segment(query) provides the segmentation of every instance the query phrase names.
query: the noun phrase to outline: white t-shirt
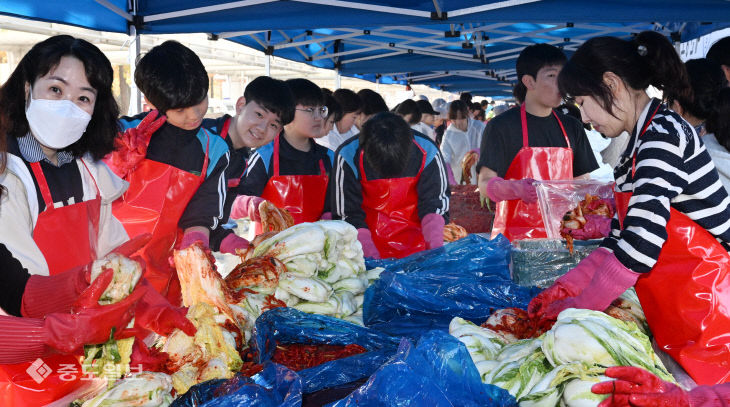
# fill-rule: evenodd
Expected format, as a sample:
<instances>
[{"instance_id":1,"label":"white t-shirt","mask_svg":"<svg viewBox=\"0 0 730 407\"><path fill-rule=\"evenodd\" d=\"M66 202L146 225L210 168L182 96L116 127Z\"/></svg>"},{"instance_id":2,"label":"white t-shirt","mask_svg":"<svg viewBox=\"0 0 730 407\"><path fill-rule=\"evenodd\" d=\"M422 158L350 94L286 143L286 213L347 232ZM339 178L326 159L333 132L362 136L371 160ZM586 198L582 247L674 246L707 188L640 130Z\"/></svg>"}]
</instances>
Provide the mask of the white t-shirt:
<instances>
[{"instance_id":1,"label":"white t-shirt","mask_svg":"<svg viewBox=\"0 0 730 407\"><path fill-rule=\"evenodd\" d=\"M433 141L435 141L435 139L436 135L434 130L428 125L422 122L419 122L419 123L412 125L411 128L427 136Z\"/></svg>"},{"instance_id":2,"label":"white t-shirt","mask_svg":"<svg viewBox=\"0 0 730 407\"><path fill-rule=\"evenodd\" d=\"M465 154L473 150L479 150L481 142L483 126L474 125L468 127L467 132L460 131L452 123L445 131L442 140L440 148L445 162L450 166L455 180L458 185L461 181L461 162ZM477 181L475 166L471 168L472 175L471 180L474 185ZM474 121L476 124L481 122Z\"/></svg>"},{"instance_id":3,"label":"white t-shirt","mask_svg":"<svg viewBox=\"0 0 730 407\"><path fill-rule=\"evenodd\" d=\"M586 134L588 138L597 163L599 163L599 167L590 173L590 178L596 180L607 182L614 182L613 167L603 161L601 152L607 148L611 143L611 139L605 138L598 132L592 129L590 130L586 130Z\"/></svg>"},{"instance_id":4,"label":"white t-shirt","mask_svg":"<svg viewBox=\"0 0 730 407\"><path fill-rule=\"evenodd\" d=\"M328 134L323 137L315 139L316 143L334 151L346 140L360 133L357 127L353 125L347 132L343 133L339 133L336 123Z\"/></svg>"}]
</instances>

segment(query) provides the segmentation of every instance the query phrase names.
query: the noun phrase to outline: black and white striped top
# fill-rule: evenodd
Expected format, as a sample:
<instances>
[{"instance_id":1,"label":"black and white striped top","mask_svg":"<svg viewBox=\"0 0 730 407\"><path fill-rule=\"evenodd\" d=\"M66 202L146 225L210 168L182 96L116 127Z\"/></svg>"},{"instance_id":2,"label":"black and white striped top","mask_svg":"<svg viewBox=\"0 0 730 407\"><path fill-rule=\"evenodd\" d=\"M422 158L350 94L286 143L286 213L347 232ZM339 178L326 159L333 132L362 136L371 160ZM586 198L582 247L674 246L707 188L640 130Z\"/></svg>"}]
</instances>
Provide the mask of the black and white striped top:
<instances>
[{"instance_id":1,"label":"black and white striped top","mask_svg":"<svg viewBox=\"0 0 730 407\"><path fill-rule=\"evenodd\" d=\"M661 105L647 129L638 142L636 158L636 172L632 177L632 159L637 136L660 101L652 98L640 117L628 145L615 170L616 191L633 192L623 230L619 226L618 217L613 218L611 235L602 242L602 246L612 250L622 264L633 271L642 273L649 272L656 262L668 235L666 227L670 214L670 206L684 214L711 233L726 249L730 251L730 197L721 182L712 160L701 140L690 125L676 113Z\"/></svg>"}]
</instances>

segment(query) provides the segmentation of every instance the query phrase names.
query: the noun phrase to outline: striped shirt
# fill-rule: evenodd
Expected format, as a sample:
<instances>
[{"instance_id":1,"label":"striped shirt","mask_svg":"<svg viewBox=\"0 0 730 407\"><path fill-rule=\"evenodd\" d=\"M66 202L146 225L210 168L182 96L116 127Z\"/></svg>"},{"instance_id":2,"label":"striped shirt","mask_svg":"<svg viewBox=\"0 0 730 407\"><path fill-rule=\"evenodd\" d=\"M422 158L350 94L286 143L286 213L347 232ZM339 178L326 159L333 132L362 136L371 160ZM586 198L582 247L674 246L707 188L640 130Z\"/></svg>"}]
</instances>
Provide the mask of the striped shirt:
<instances>
[{"instance_id":1,"label":"striped shirt","mask_svg":"<svg viewBox=\"0 0 730 407\"><path fill-rule=\"evenodd\" d=\"M686 215L713 235L726 249L730 251L730 197L720 181L717 171L703 143L691 126L676 113L661 105L645 132L638 141L636 152L636 171L632 177L632 159L637 141L637 135L661 101L653 99L644 109L632 134L626 150L621 157L614 173L617 191L633 193L622 231L617 216L613 218L611 235L602 242L602 246L612 250L620 262L629 269L641 273L649 272L655 264L668 235L666 227L670 214L670 207Z\"/></svg>"},{"instance_id":2,"label":"striped shirt","mask_svg":"<svg viewBox=\"0 0 730 407\"><path fill-rule=\"evenodd\" d=\"M445 164L442 156L434 142L426 136L416 132L404 173L395 178L416 177L421 167L423 156L421 149L426 153L424 167L416 187L418 195L418 215L420 219L432 212L443 216L448 224L449 216L449 199L450 195ZM334 174L329 186L335 190L331 193L332 199L333 218L344 220L358 228L368 228L365 219L365 213L362 207L363 200L361 183L362 175L359 170L359 162L362 151L359 145L359 137L352 137L340 146L335 157ZM364 168L368 180L380 178L377 173L365 160Z\"/></svg>"}]
</instances>

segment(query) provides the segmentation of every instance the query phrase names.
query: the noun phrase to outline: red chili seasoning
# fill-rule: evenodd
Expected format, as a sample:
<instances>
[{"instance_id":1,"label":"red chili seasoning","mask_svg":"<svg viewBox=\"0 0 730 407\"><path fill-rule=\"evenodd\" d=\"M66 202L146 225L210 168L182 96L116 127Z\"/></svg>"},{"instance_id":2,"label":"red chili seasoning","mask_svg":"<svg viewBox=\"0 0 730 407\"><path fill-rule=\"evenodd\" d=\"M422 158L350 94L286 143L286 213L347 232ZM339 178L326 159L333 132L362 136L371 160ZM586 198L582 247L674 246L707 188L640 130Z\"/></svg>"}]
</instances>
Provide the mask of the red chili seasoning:
<instances>
[{"instance_id":1,"label":"red chili seasoning","mask_svg":"<svg viewBox=\"0 0 730 407\"><path fill-rule=\"evenodd\" d=\"M283 365L295 371L298 371L317 366L323 363L355 355L367 352L367 350L361 346L355 344L345 345L316 345L294 344L278 344L273 356L272 361Z\"/></svg>"}]
</instances>

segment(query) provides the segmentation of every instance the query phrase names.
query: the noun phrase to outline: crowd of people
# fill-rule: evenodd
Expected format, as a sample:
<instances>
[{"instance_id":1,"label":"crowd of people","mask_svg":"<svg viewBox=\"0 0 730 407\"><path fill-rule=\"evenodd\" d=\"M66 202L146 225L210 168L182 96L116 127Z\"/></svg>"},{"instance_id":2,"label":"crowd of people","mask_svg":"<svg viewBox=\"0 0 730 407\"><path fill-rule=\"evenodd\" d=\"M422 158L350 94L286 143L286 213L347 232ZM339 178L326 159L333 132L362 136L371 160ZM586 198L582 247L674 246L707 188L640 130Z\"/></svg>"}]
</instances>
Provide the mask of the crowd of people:
<instances>
[{"instance_id":1,"label":"crowd of people","mask_svg":"<svg viewBox=\"0 0 730 407\"><path fill-rule=\"evenodd\" d=\"M250 242L224 226L232 219L249 218L262 233L259 207L264 200L288 211L296 223L338 218L355 226L366 258L401 257L443 245L443 228L449 221L450 186L468 182L497 204L493 232L514 240L546 237L534 184L535 180L587 180L600 165L585 130L592 128L605 140L621 140L614 171L618 217L612 220L610 236L586 259L533 300L528 312L540 318L553 318L566 307L602 310L631 285L654 303L644 306L653 333L690 374L702 377L715 366L696 350L707 344L691 340L699 329L728 332L730 299L716 294L709 310L691 279L713 264L717 285L727 280L730 261L730 90L730 38L718 42L706 58L682 63L666 37L647 31L629 40L603 36L586 41L568 61L563 51L547 43L527 46L517 58L516 105L473 102L469 92L449 103L442 99L406 99L391 109L376 91L325 90L303 77L284 81L262 76L250 82L237 102L235 115L207 119L209 77L197 54L176 41L167 41L151 49L137 64L134 81L153 110L122 118L112 94L112 65L95 45L66 35L54 36L33 46L0 90L0 284L5 290L0 303L0 364L28 362L50 352L73 353L86 343L104 343L112 329L117 338L154 332L165 335L175 328L195 332L180 306L180 285L169 258L173 250L196 244L229 254L248 247ZM114 252L136 257L146 265L142 283L121 303L101 306L95 301L110 281L109 273L89 283L89 264ZM730 400L726 384L687 393L665 385L650 387L645 374L620 372L619 378L634 384L609 388L616 406L639 393L698 407L697 400ZM701 322L689 318L669 321L681 312L680 306L692 306L710 316ZM650 98L644 90L651 85L662 91L664 101ZM463 167L466 155L476 156L474 166ZM142 355L146 346L139 340L134 349ZM124 329L135 315L135 330ZM713 345L730 341L713 336Z\"/></svg>"}]
</instances>

